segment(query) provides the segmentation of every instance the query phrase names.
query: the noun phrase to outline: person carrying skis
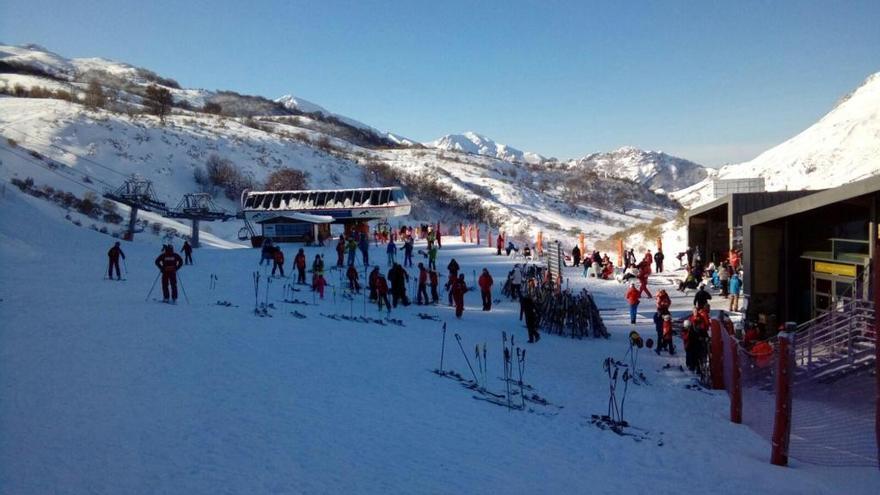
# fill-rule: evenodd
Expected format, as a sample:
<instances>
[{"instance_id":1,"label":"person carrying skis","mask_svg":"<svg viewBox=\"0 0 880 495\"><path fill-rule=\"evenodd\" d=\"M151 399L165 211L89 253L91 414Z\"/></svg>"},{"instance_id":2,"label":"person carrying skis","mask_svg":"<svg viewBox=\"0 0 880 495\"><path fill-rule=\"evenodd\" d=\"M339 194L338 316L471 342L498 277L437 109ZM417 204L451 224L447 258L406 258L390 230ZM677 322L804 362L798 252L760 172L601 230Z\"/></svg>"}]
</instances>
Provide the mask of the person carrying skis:
<instances>
[{"instance_id":1,"label":"person carrying skis","mask_svg":"<svg viewBox=\"0 0 880 495\"><path fill-rule=\"evenodd\" d=\"M428 304L429 301L427 293L428 271L424 266L424 264L420 262L418 265L419 272L418 279L417 302L418 305Z\"/></svg>"},{"instance_id":2,"label":"person carrying skis","mask_svg":"<svg viewBox=\"0 0 880 495\"><path fill-rule=\"evenodd\" d=\"M468 289L465 282L464 274L460 274L451 287L450 294L454 302L455 308L455 313L457 318L461 318L464 308L464 295Z\"/></svg>"},{"instance_id":3,"label":"person carrying skis","mask_svg":"<svg viewBox=\"0 0 880 495\"><path fill-rule=\"evenodd\" d=\"M429 249L427 254L428 262L428 268L431 270L437 270L436 263L438 252L438 246L434 246Z\"/></svg>"},{"instance_id":4,"label":"person carrying skis","mask_svg":"<svg viewBox=\"0 0 880 495\"><path fill-rule=\"evenodd\" d=\"M489 273L487 268L483 268L482 272L478 280L478 284L480 288L483 308L482 306L482 311L490 311L492 303L492 294L491 292L494 281Z\"/></svg>"},{"instance_id":5,"label":"person carrying skis","mask_svg":"<svg viewBox=\"0 0 880 495\"><path fill-rule=\"evenodd\" d=\"M306 257L302 248L300 248L297 254L294 259L294 266L297 271L297 284L305 285L306 261Z\"/></svg>"},{"instance_id":6,"label":"person carrying skis","mask_svg":"<svg viewBox=\"0 0 880 495\"><path fill-rule=\"evenodd\" d=\"M697 292L694 297L693 305L698 309L701 309L707 305L708 301L712 299L711 295L706 289L705 283L701 283Z\"/></svg>"},{"instance_id":7,"label":"person carrying skis","mask_svg":"<svg viewBox=\"0 0 880 495\"><path fill-rule=\"evenodd\" d=\"M353 265L349 265L346 275L349 282L349 290L355 293L360 293L359 274L357 270Z\"/></svg>"},{"instance_id":8,"label":"person carrying skis","mask_svg":"<svg viewBox=\"0 0 880 495\"><path fill-rule=\"evenodd\" d=\"M391 305L388 299L388 284L384 276L378 272L378 267L374 271L376 274L375 285L376 299L378 303L378 310L382 312L383 306L387 309L387 313L390 314L391 310Z\"/></svg>"},{"instance_id":9,"label":"person carrying skis","mask_svg":"<svg viewBox=\"0 0 880 495\"><path fill-rule=\"evenodd\" d=\"M404 252L404 266L412 267L413 265L412 256L414 248L414 240L411 235L406 238L403 246Z\"/></svg>"},{"instance_id":10,"label":"person carrying skis","mask_svg":"<svg viewBox=\"0 0 880 495\"><path fill-rule=\"evenodd\" d=\"M344 264L344 258L346 242L344 236L342 233L339 237L336 247L337 258L337 262L336 266L341 268Z\"/></svg>"},{"instance_id":11,"label":"person carrying skis","mask_svg":"<svg viewBox=\"0 0 880 495\"><path fill-rule=\"evenodd\" d=\"M578 245L575 245L572 251L573 266L576 267L580 266L581 256L581 252Z\"/></svg>"},{"instance_id":12,"label":"person carrying skis","mask_svg":"<svg viewBox=\"0 0 880 495\"><path fill-rule=\"evenodd\" d=\"M265 262L267 265L271 263L274 257L274 247L271 239L266 238L263 243L261 251L261 257L260 266L262 266Z\"/></svg>"},{"instance_id":13,"label":"person carrying skis","mask_svg":"<svg viewBox=\"0 0 880 495\"><path fill-rule=\"evenodd\" d=\"M280 276L285 278L284 267L284 255L282 251L279 247L276 247L273 256L274 262L271 276L275 276L276 269L280 270Z\"/></svg>"},{"instance_id":14,"label":"person carrying skis","mask_svg":"<svg viewBox=\"0 0 880 495\"><path fill-rule=\"evenodd\" d=\"M378 278L380 275L378 267L374 267L370 273L368 279L369 297L370 301L377 301Z\"/></svg>"},{"instance_id":15,"label":"person carrying skis","mask_svg":"<svg viewBox=\"0 0 880 495\"><path fill-rule=\"evenodd\" d=\"M538 332L538 318L534 300L529 294L526 294L520 298L520 320L525 319L528 335L528 343L535 343L540 340L540 335Z\"/></svg>"},{"instance_id":16,"label":"person carrying skis","mask_svg":"<svg viewBox=\"0 0 880 495\"><path fill-rule=\"evenodd\" d=\"M631 325L635 325L636 321L638 306L640 302L640 291L636 287L634 283L631 283L630 286L625 295L625 298L629 306Z\"/></svg>"},{"instance_id":17,"label":"person carrying skis","mask_svg":"<svg viewBox=\"0 0 880 495\"><path fill-rule=\"evenodd\" d=\"M117 280L121 280L121 274L119 262L119 258L125 259L125 255L120 246L120 242L116 241L114 245L108 252L108 279L112 280L114 267L117 275Z\"/></svg>"},{"instance_id":18,"label":"person carrying skis","mask_svg":"<svg viewBox=\"0 0 880 495\"><path fill-rule=\"evenodd\" d=\"M192 254L193 249L192 246L186 239L182 247L182 250L184 254L184 263L189 265L193 265Z\"/></svg>"},{"instance_id":19,"label":"person carrying skis","mask_svg":"<svg viewBox=\"0 0 880 495\"><path fill-rule=\"evenodd\" d=\"M429 277L429 283L431 290L431 304L437 304L439 300L438 288L439 284L439 273L435 270L430 270L428 275Z\"/></svg>"},{"instance_id":20,"label":"person carrying skis","mask_svg":"<svg viewBox=\"0 0 880 495\"><path fill-rule=\"evenodd\" d=\"M362 254L364 266L369 266L369 242L366 234L361 234L358 246Z\"/></svg>"},{"instance_id":21,"label":"person carrying skis","mask_svg":"<svg viewBox=\"0 0 880 495\"><path fill-rule=\"evenodd\" d=\"M177 280L176 273L184 264L183 260L173 249L172 245L165 245L162 253L155 260L155 264L161 273L162 280L163 302L169 302L169 296L175 305L178 296L177 287Z\"/></svg>"},{"instance_id":22,"label":"person carrying skis","mask_svg":"<svg viewBox=\"0 0 880 495\"><path fill-rule=\"evenodd\" d=\"M393 267L396 263L396 258L397 246L392 238L388 243L386 250L388 257L388 265Z\"/></svg>"},{"instance_id":23,"label":"person carrying skis","mask_svg":"<svg viewBox=\"0 0 880 495\"><path fill-rule=\"evenodd\" d=\"M665 256L659 248L657 252L654 256L654 262L656 267L656 271L659 275L663 270L663 261Z\"/></svg>"},{"instance_id":24,"label":"person carrying skis","mask_svg":"<svg viewBox=\"0 0 880 495\"><path fill-rule=\"evenodd\" d=\"M499 233L496 240L497 253L498 257L502 255L502 251L504 247L504 240L501 234Z\"/></svg>"}]
</instances>

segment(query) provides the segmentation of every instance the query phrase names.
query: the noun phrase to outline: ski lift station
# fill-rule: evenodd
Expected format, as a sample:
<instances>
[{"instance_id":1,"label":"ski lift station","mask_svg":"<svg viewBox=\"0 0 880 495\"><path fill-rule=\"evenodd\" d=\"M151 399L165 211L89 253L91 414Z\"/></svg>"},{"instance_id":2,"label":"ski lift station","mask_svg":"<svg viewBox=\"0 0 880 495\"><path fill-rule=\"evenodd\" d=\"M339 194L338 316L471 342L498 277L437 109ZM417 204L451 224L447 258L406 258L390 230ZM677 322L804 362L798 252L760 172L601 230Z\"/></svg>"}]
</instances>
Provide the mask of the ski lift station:
<instances>
[{"instance_id":1,"label":"ski lift station","mask_svg":"<svg viewBox=\"0 0 880 495\"><path fill-rule=\"evenodd\" d=\"M412 205L401 187L377 187L369 188L322 190L276 191L246 191L242 194L240 215L244 220L245 226L240 232L239 238L243 240L250 238L254 246L261 245L264 238L276 242L296 242L329 238L331 224L343 224L347 233L353 230L365 231L370 220L380 220L409 215ZM259 233L254 229L254 224L259 225Z\"/></svg>"}]
</instances>

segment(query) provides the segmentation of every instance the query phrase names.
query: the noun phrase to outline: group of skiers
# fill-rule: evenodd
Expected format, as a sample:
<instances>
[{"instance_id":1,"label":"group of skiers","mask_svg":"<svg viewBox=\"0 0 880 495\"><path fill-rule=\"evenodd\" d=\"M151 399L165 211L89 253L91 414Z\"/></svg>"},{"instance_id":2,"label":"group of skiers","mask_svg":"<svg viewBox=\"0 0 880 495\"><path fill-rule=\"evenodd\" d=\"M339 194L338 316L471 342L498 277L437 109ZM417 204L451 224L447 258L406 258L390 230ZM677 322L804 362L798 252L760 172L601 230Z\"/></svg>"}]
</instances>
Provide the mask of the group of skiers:
<instances>
[{"instance_id":1,"label":"group of skiers","mask_svg":"<svg viewBox=\"0 0 880 495\"><path fill-rule=\"evenodd\" d=\"M181 249L184 254L183 258L175 252L171 244L163 245L161 253L154 261L155 266L159 269L161 278L163 297L163 302L176 303L178 296L178 288L177 271L186 264L193 264L192 255L192 246L186 239ZM122 280L122 275L119 263L120 259L125 260L126 256L121 248L121 244L117 241L108 251L108 280L112 280L115 271L117 280Z\"/></svg>"},{"instance_id":2,"label":"group of skiers","mask_svg":"<svg viewBox=\"0 0 880 495\"><path fill-rule=\"evenodd\" d=\"M699 288L705 288L707 282L714 288L719 290L722 298L728 299L728 310L733 311L740 311L740 299L742 291L742 277L741 254L739 250L730 250L727 257L716 264L713 260L705 265L699 245L695 249L689 248L684 252L678 255L678 259L686 258L686 276L679 284L678 289L684 292Z\"/></svg>"}]
</instances>

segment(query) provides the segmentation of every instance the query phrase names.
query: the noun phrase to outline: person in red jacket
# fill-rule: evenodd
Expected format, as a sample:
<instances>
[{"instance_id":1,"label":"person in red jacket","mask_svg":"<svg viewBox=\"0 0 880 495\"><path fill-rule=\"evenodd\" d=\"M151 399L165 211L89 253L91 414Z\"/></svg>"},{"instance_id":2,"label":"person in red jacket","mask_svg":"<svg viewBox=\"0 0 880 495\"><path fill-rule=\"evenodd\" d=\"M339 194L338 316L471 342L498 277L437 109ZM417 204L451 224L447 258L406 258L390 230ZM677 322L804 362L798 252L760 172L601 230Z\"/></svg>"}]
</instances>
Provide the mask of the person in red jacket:
<instances>
[{"instance_id":1,"label":"person in red jacket","mask_svg":"<svg viewBox=\"0 0 880 495\"><path fill-rule=\"evenodd\" d=\"M657 312L664 315L669 313L669 308L671 305L671 301L670 297L667 292L663 288L657 292L656 299Z\"/></svg>"},{"instance_id":2,"label":"person in red jacket","mask_svg":"<svg viewBox=\"0 0 880 495\"><path fill-rule=\"evenodd\" d=\"M357 269L353 265L349 265L346 276L349 282L349 290L355 293L360 293L359 275Z\"/></svg>"},{"instance_id":3,"label":"person in red jacket","mask_svg":"<svg viewBox=\"0 0 880 495\"><path fill-rule=\"evenodd\" d=\"M111 281L113 277L113 271L115 267L115 269L118 280L121 280L121 274L120 270L119 261L120 256L125 260L125 256L120 246L120 242L115 242L114 246L108 251L109 264L108 273L108 277Z\"/></svg>"},{"instance_id":4,"label":"person in red jacket","mask_svg":"<svg viewBox=\"0 0 880 495\"><path fill-rule=\"evenodd\" d=\"M631 324L635 326L636 321L638 306L640 302L640 291L636 288L634 283L631 283L630 286L625 295L625 298L629 305L630 312L630 316Z\"/></svg>"},{"instance_id":5,"label":"person in red jacket","mask_svg":"<svg viewBox=\"0 0 880 495\"><path fill-rule=\"evenodd\" d=\"M377 272L375 280L377 298L379 311L382 311L383 307L387 308L387 311L390 315L391 309L391 304L388 298L389 287L386 278L382 274Z\"/></svg>"},{"instance_id":6,"label":"person in red jacket","mask_svg":"<svg viewBox=\"0 0 880 495\"><path fill-rule=\"evenodd\" d=\"M324 291L326 284L326 280L324 277L322 271L315 274L313 282L314 284L314 289L319 293L320 299L324 299Z\"/></svg>"},{"instance_id":7,"label":"person in red jacket","mask_svg":"<svg viewBox=\"0 0 880 495\"><path fill-rule=\"evenodd\" d=\"M650 273L650 265L646 262L643 261L639 266L639 272L638 279L640 283L639 292L639 296L644 292L648 298L654 298L650 292L647 287L648 281L648 277Z\"/></svg>"},{"instance_id":8,"label":"person in red jacket","mask_svg":"<svg viewBox=\"0 0 880 495\"><path fill-rule=\"evenodd\" d=\"M450 291L455 307L455 312L457 319L462 317L464 306L464 295L468 289L465 282L464 274L460 274L454 282Z\"/></svg>"},{"instance_id":9,"label":"person in red jacket","mask_svg":"<svg viewBox=\"0 0 880 495\"><path fill-rule=\"evenodd\" d=\"M271 276L275 276L276 269L280 270L280 276L285 278L284 267L284 255L280 247L276 247L276 248L273 254L273 258L274 262Z\"/></svg>"},{"instance_id":10,"label":"person in red jacket","mask_svg":"<svg viewBox=\"0 0 880 495\"><path fill-rule=\"evenodd\" d=\"M336 266L341 268L344 264L344 257L346 246L346 241L344 235L340 234L338 242L336 246L337 258L337 262Z\"/></svg>"},{"instance_id":11,"label":"person in red jacket","mask_svg":"<svg viewBox=\"0 0 880 495\"><path fill-rule=\"evenodd\" d=\"M418 280L417 303L419 305L428 304L429 301L427 292L428 272L423 263L419 262L417 266L419 271Z\"/></svg>"},{"instance_id":12,"label":"person in red jacket","mask_svg":"<svg viewBox=\"0 0 880 495\"><path fill-rule=\"evenodd\" d=\"M650 250L648 250L645 255L643 261L645 265L646 272L650 275L652 272L652 266L654 261L653 256Z\"/></svg>"},{"instance_id":13,"label":"person in red jacket","mask_svg":"<svg viewBox=\"0 0 880 495\"><path fill-rule=\"evenodd\" d=\"M486 268L484 268L478 280L478 284L480 288L483 307L482 311L490 311L492 303L492 296L491 292L494 281Z\"/></svg>"},{"instance_id":14,"label":"person in red jacket","mask_svg":"<svg viewBox=\"0 0 880 495\"><path fill-rule=\"evenodd\" d=\"M163 302L168 302L170 296L172 303L176 303L178 297L176 272L183 266L184 262L182 258L174 251L172 245L165 245L163 253L158 256L154 263L161 272L162 278Z\"/></svg>"},{"instance_id":15,"label":"person in red jacket","mask_svg":"<svg viewBox=\"0 0 880 495\"><path fill-rule=\"evenodd\" d=\"M297 284L302 284L303 286L306 282L306 257L302 248L300 248L297 254L294 259L294 266L297 271Z\"/></svg>"},{"instance_id":16,"label":"person in red jacket","mask_svg":"<svg viewBox=\"0 0 880 495\"><path fill-rule=\"evenodd\" d=\"M430 270L429 273L429 283L431 290L431 303L436 305L439 301L439 295L438 291L439 281L439 273L435 270Z\"/></svg>"},{"instance_id":17,"label":"person in red jacket","mask_svg":"<svg viewBox=\"0 0 880 495\"><path fill-rule=\"evenodd\" d=\"M501 234L499 232L499 234L496 241L497 253L498 256L502 255L502 251L504 247L504 240Z\"/></svg>"}]
</instances>

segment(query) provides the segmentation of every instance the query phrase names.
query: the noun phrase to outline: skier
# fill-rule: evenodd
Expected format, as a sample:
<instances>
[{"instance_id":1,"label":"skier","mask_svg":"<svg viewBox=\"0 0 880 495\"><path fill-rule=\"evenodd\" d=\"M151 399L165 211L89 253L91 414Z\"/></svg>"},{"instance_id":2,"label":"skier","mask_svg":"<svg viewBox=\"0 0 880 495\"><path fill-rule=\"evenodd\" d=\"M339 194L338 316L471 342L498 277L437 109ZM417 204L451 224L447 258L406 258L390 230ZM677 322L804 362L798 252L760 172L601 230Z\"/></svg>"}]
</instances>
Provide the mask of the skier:
<instances>
[{"instance_id":1,"label":"skier","mask_svg":"<svg viewBox=\"0 0 880 495\"><path fill-rule=\"evenodd\" d=\"M273 256L274 263L272 271L272 276L275 276L276 269L280 270L281 277L285 277L283 263L284 265L284 256L282 250L276 246Z\"/></svg>"},{"instance_id":2,"label":"skier","mask_svg":"<svg viewBox=\"0 0 880 495\"><path fill-rule=\"evenodd\" d=\"M457 279L459 270L460 269L459 265L455 259L453 258L447 266L448 271L450 279L453 280Z\"/></svg>"},{"instance_id":3,"label":"skier","mask_svg":"<svg viewBox=\"0 0 880 495\"><path fill-rule=\"evenodd\" d=\"M662 251L663 250L658 249L657 253L654 256L654 260L656 268L656 273L661 273L663 270L663 261L665 257L665 256Z\"/></svg>"},{"instance_id":4,"label":"skier","mask_svg":"<svg viewBox=\"0 0 880 495\"><path fill-rule=\"evenodd\" d=\"M177 280L176 273L184 264L183 260L173 249L172 245L165 245L162 253L155 260L155 264L161 272L162 280L163 302L169 302L169 287L170 289L170 296L172 303L176 303L178 295L177 288Z\"/></svg>"},{"instance_id":5,"label":"skier","mask_svg":"<svg viewBox=\"0 0 880 495\"><path fill-rule=\"evenodd\" d=\"M263 243L261 251L261 258L260 265L262 266L264 262L268 265L272 262L273 259L274 247L271 239L266 238Z\"/></svg>"},{"instance_id":6,"label":"skier","mask_svg":"<svg viewBox=\"0 0 880 495\"><path fill-rule=\"evenodd\" d=\"M581 256L581 252L579 248L576 244L572 250L573 266L576 267L580 266Z\"/></svg>"},{"instance_id":7,"label":"skier","mask_svg":"<svg viewBox=\"0 0 880 495\"><path fill-rule=\"evenodd\" d=\"M378 310L382 312L383 304L387 311L390 316L391 309L391 305L388 299L388 284L384 276L378 272L378 267L374 271L376 274L375 285L376 299L378 302Z\"/></svg>"},{"instance_id":8,"label":"skier","mask_svg":"<svg viewBox=\"0 0 880 495\"><path fill-rule=\"evenodd\" d=\"M436 235L436 243L438 248L442 248L441 236L441 232L439 226L440 225L438 222L436 230L434 231Z\"/></svg>"},{"instance_id":9,"label":"skier","mask_svg":"<svg viewBox=\"0 0 880 495\"><path fill-rule=\"evenodd\" d=\"M478 284L480 288L483 308L481 309L484 311L490 311L492 303L492 294L491 292L494 281L489 273L487 268L483 268L482 272L478 280Z\"/></svg>"},{"instance_id":10,"label":"skier","mask_svg":"<svg viewBox=\"0 0 880 495\"><path fill-rule=\"evenodd\" d=\"M369 266L369 242L366 235L362 234L360 237L359 244L358 246L362 254L364 266Z\"/></svg>"},{"instance_id":11,"label":"skier","mask_svg":"<svg viewBox=\"0 0 880 495\"><path fill-rule=\"evenodd\" d=\"M346 248L348 253L348 257L347 264L352 267L355 264L357 247L358 245L356 239L355 241L355 236L351 236L348 240L346 244Z\"/></svg>"},{"instance_id":12,"label":"skier","mask_svg":"<svg viewBox=\"0 0 880 495\"><path fill-rule=\"evenodd\" d=\"M386 250L388 257L388 266L392 266L396 265L396 257L397 247L393 239L391 239L388 244Z\"/></svg>"},{"instance_id":13,"label":"skier","mask_svg":"<svg viewBox=\"0 0 880 495\"><path fill-rule=\"evenodd\" d=\"M631 325L636 325L636 320L637 312L640 301L640 291L636 287L634 283L631 283L630 286L625 295L625 299L626 299L629 305Z\"/></svg>"},{"instance_id":14,"label":"skier","mask_svg":"<svg viewBox=\"0 0 880 495\"><path fill-rule=\"evenodd\" d=\"M349 265L346 275L349 282L349 288L352 292L356 293L360 293L359 275L358 272L353 265Z\"/></svg>"},{"instance_id":15,"label":"skier","mask_svg":"<svg viewBox=\"0 0 880 495\"><path fill-rule=\"evenodd\" d=\"M406 282L408 275L400 264L394 263L393 267L388 272L388 282L390 282L392 298L392 305L396 308L399 302L406 306L411 305L406 295Z\"/></svg>"},{"instance_id":16,"label":"skier","mask_svg":"<svg viewBox=\"0 0 880 495\"><path fill-rule=\"evenodd\" d=\"M712 299L711 295L706 289L705 283L701 283L697 292L694 297L694 305L697 309L701 309L707 305L708 301Z\"/></svg>"},{"instance_id":17,"label":"skier","mask_svg":"<svg viewBox=\"0 0 880 495\"><path fill-rule=\"evenodd\" d=\"M509 256L511 252L517 252L517 249L512 241L508 241L508 243L505 250L506 251L506 255Z\"/></svg>"},{"instance_id":18,"label":"skier","mask_svg":"<svg viewBox=\"0 0 880 495\"><path fill-rule=\"evenodd\" d=\"M528 333L528 343L535 343L540 340L540 335L538 332L538 318L534 300L528 293L520 298L520 321L524 318Z\"/></svg>"},{"instance_id":19,"label":"skier","mask_svg":"<svg viewBox=\"0 0 880 495\"><path fill-rule=\"evenodd\" d=\"M437 304L439 300L438 288L439 282L439 273L435 270L429 270L429 283L431 290L431 304Z\"/></svg>"},{"instance_id":20,"label":"skier","mask_svg":"<svg viewBox=\"0 0 880 495\"><path fill-rule=\"evenodd\" d=\"M408 236L405 241L403 246L404 250L404 266L413 267L412 255L414 247L414 240L412 236Z\"/></svg>"},{"instance_id":21,"label":"skier","mask_svg":"<svg viewBox=\"0 0 880 495\"><path fill-rule=\"evenodd\" d=\"M428 304L427 285L429 275L427 270L424 266L424 264L420 262L418 265L419 272L418 279L417 302L418 305Z\"/></svg>"},{"instance_id":22,"label":"skier","mask_svg":"<svg viewBox=\"0 0 880 495\"><path fill-rule=\"evenodd\" d=\"M316 254L316 255L313 261L312 268L313 277L312 278L312 287L314 291L316 288L316 282L318 275L323 276L324 267L324 263L322 258L320 254Z\"/></svg>"},{"instance_id":23,"label":"skier","mask_svg":"<svg viewBox=\"0 0 880 495\"><path fill-rule=\"evenodd\" d=\"M502 252L504 245L504 240L501 234L499 233L496 240L497 254L499 257L502 253Z\"/></svg>"},{"instance_id":24,"label":"skier","mask_svg":"<svg viewBox=\"0 0 880 495\"><path fill-rule=\"evenodd\" d=\"M636 264L636 259L633 248L629 249L631 250L625 252L625 265L628 267Z\"/></svg>"},{"instance_id":25,"label":"skier","mask_svg":"<svg viewBox=\"0 0 880 495\"><path fill-rule=\"evenodd\" d=\"M428 260L428 265L429 269L433 270L437 270L436 263L439 246L434 246L429 249L427 254Z\"/></svg>"},{"instance_id":26,"label":"skier","mask_svg":"<svg viewBox=\"0 0 880 495\"><path fill-rule=\"evenodd\" d=\"M341 268L344 264L344 258L346 242L344 236L345 235L340 235L336 246L337 258L337 262L336 266Z\"/></svg>"},{"instance_id":27,"label":"skier","mask_svg":"<svg viewBox=\"0 0 880 495\"><path fill-rule=\"evenodd\" d=\"M120 270L119 261L120 256L125 260L125 256L120 246L120 242L116 241L114 245L108 252L108 261L109 265L108 270L108 278L112 280L114 267L116 272L118 280L121 280L121 274Z\"/></svg>"},{"instance_id":28,"label":"skier","mask_svg":"<svg viewBox=\"0 0 880 495\"><path fill-rule=\"evenodd\" d=\"M654 298L650 292L647 287L648 283L648 278L650 271L650 266L647 261L643 261L639 266L639 272L638 279L640 283L639 292L640 296L644 292L648 298Z\"/></svg>"},{"instance_id":29,"label":"skier","mask_svg":"<svg viewBox=\"0 0 880 495\"><path fill-rule=\"evenodd\" d=\"M185 240L185 241L182 247L182 250L184 254L184 263L186 264L193 265L192 254L193 249L189 242Z\"/></svg>"},{"instance_id":30,"label":"skier","mask_svg":"<svg viewBox=\"0 0 880 495\"><path fill-rule=\"evenodd\" d=\"M430 250L434 245L436 239L436 235L432 228L429 227L428 231L427 238L428 249Z\"/></svg>"},{"instance_id":31,"label":"skier","mask_svg":"<svg viewBox=\"0 0 880 495\"><path fill-rule=\"evenodd\" d=\"M658 337L658 344L655 351L658 356L664 349L668 351L670 356L675 355L675 349L673 339L672 319L670 314L663 315L662 329L662 333L661 337Z\"/></svg>"},{"instance_id":32,"label":"skier","mask_svg":"<svg viewBox=\"0 0 880 495\"><path fill-rule=\"evenodd\" d=\"M510 295L512 300L516 300L522 296L522 289L521 291L523 277L521 268L519 264L515 264L513 270L511 278L511 291Z\"/></svg>"},{"instance_id":33,"label":"skier","mask_svg":"<svg viewBox=\"0 0 880 495\"><path fill-rule=\"evenodd\" d=\"M319 293L320 299L324 300L324 289L327 284L322 272L317 272L314 277L314 289Z\"/></svg>"},{"instance_id":34,"label":"skier","mask_svg":"<svg viewBox=\"0 0 880 495\"><path fill-rule=\"evenodd\" d=\"M668 294L664 289L660 289L657 294L656 299L657 311L662 315L669 314L669 308L671 305L671 299Z\"/></svg>"},{"instance_id":35,"label":"skier","mask_svg":"<svg viewBox=\"0 0 880 495\"><path fill-rule=\"evenodd\" d=\"M306 257L302 248L300 248L297 254L294 259L294 266L297 271L297 284L305 285L306 261Z\"/></svg>"},{"instance_id":36,"label":"skier","mask_svg":"<svg viewBox=\"0 0 880 495\"><path fill-rule=\"evenodd\" d=\"M645 266L645 268L649 276L651 274L653 262L653 257L650 250L647 250L647 251L643 259L643 262Z\"/></svg>"},{"instance_id":37,"label":"skier","mask_svg":"<svg viewBox=\"0 0 880 495\"><path fill-rule=\"evenodd\" d=\"M460 274L457 279L453 282L450 293L455 305L455 313L457 318L461 318L464 308L464 295L468 289L465 282L464 274Z\"/></svg>"}]
</instances>

